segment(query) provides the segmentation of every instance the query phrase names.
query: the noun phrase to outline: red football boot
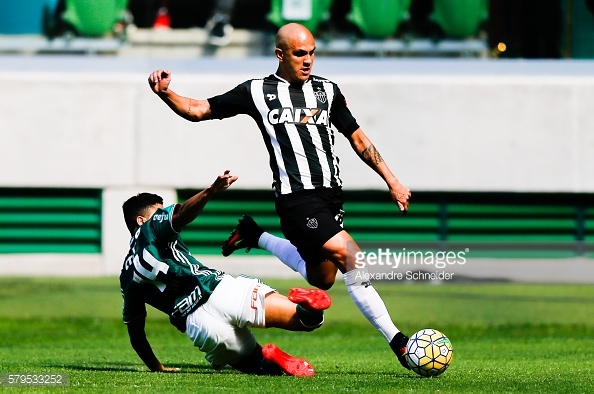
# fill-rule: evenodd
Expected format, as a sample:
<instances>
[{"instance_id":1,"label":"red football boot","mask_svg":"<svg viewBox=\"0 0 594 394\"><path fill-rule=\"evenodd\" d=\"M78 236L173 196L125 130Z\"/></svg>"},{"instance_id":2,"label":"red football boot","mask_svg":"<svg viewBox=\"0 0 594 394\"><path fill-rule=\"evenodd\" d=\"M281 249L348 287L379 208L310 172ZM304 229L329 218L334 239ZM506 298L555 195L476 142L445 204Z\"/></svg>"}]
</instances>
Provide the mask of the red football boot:
<instances>
[{"instance_id":1,"label":"red football boot","mask_svg":"<svg viewBox=\"0 0 594 394\"><path fill-rule=\"evenodd\" d=\"M268 344L262 347L262 351L263 357L268 361L278 366L288 375L300 377L312 377L315 373L314 367L306 360L292 356L284 352L274 344Z\"/></svg>"},{"instance_id":2,"label":"red football boot","mask_svg":"<svg viewBox=\"0 0 594 394\"><path fill-rule=\"evenodd\" d=\"M314 289L293 288L289 290L288 299L296 304L301 305L304 309L313 310L323 310L327 309L331 306L332 302L330 297L324 290Z\"/></svg>"}]
</instances>

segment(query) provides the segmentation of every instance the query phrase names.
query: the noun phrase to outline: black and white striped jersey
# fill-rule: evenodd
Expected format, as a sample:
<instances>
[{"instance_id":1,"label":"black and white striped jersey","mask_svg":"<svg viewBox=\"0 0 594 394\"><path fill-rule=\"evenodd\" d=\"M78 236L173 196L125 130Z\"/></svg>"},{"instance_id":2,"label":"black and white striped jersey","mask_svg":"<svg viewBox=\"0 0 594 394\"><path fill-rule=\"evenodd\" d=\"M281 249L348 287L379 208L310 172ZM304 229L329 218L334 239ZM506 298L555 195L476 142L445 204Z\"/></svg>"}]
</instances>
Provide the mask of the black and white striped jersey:
<instances>
[{"instance_id":1,"label":"black and white striped jersey","mask_svg":"<svg viewBox=\"0 0 594 394\"><path fill-rule=\"evenodd\" d=\"M260 129L269 153L275 188L278 194L289 194L297 191L320 188L332 188L342 186L339 171L339 160L334 151L334 134L331 125L344 135L349 136L359 128L356 120L352 115L339 88L335 83L320 77L312 75L306 83L289 83L275 75L271 75L265 78L248 80L228 92L208 99L211 109L212 119L222 119L241 114L247 114L255 120Z\"/></svg>"}]
</instances>

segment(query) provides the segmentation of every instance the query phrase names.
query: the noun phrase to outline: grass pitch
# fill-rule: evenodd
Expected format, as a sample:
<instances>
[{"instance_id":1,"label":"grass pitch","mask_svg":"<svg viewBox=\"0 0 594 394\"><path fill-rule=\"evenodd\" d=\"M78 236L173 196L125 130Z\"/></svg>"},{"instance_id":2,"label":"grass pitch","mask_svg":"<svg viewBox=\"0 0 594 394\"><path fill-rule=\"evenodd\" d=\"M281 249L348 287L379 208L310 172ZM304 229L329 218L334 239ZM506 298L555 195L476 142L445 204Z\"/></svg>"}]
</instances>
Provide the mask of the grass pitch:
<instances>
[{"instance_id":1,"label":"grass pitch","mask_svg":"<svg viewBox=\"0 0 594 394\"><path fill-rule=\"evenodd\" d=\"M260 343L274 342L288 352L309 359L316 368L316 376L309 378L248 376L228 368L218 372L211 370L202 354L158 312L150 309L146 331L155 352L165 365L182 367L181 373L164 374L148 372L129 344L126 331L120 315L121 301L117 278L74 279L70 278L0 278L0 373L64 373L69 375L69 386L51 387L20 387L28 392L129 392L142 393L191 392L286 393L307 392L492 392L587 393L594 387L594 286L578 285L529 285L507 284L471 285L375 284L400 329L409 334L421 328L437 328L451 339L454 350L453 363L444 374L436 378L421 378L400 366L381 337L354 307L341 281L330 292L334 301L322 328L311 333L292 333L279 330L253 330ZM304 286L304 281L271 280L267 282L285 294L291 286ZM15 388L0 382L0 392L15 392Z\"/></svg>"}]
</instances>

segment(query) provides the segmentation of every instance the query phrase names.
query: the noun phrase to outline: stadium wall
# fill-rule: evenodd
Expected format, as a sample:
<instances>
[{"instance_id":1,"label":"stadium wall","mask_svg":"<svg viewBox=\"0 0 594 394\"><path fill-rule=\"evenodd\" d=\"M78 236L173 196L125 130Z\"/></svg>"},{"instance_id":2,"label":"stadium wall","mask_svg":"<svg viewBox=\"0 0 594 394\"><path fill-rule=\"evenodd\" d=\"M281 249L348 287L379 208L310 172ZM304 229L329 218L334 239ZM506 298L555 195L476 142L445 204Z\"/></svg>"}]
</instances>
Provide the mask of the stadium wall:
<instances>
[{"instance_id":1,"label":"stadium wall","mask_svg":"<svg viewBox=\"0 0 594 394\"><path fill-rule=\"evenodd\" d=\"M44 274L68 271L77 274L112 274L118 272L127 247L127 235L121 217L121 204L129 195L148 190L162 193L168 202L174 202L176 189L206 187L222 170L229 169L241 177L235 187L249 189L270 189L271 180L266 150L254 122L244 116L196 125L177 117L150 91L146 83L146 72L117 72L2 70L0 81L5 93L0 97L1 141L0 150L5 169L0 176L0 187L99 188L103 190L102 255L72 256L0 255L2 272L13 274L36 272ZM333 80L339 83L355 116L398 176L414 190L437 191L594 192L594 177L589 176L594 165L594 114L590 108L594 98L594 76L565 73L536 73L532 76L529 71L521 75L492 73L381 73L375 76L339 72ZM180 94L202 98L225 91L246 79L262 73L215 74L202 75L183 71L174 75L172 88ZM337 145L345 187L352 189L375 189L384 187L380 179L355 157L345 140L338 136Z\"/></svg>"}]
</instances>

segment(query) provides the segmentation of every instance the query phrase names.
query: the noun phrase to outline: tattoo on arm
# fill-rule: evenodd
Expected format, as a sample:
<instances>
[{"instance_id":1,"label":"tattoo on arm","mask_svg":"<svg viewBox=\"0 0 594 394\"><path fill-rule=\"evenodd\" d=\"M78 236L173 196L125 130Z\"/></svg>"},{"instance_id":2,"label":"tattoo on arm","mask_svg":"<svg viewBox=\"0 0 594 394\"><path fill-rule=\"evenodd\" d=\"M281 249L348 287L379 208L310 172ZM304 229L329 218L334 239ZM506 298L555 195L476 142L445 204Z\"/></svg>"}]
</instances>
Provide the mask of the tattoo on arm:
<instances>
[{"instance_id":1,"label":"tattoo on arm","mask_svg":"<svg viewBox=\"0 0 594 394\"><path fill-rule=\"evenodd\" d=\"M371 164L376 165L384 161L380 154L374 146L372 143L371 145L364 149L361 154L362 159L367 163L371 165Z\"/></svg>"}]
</instances>

